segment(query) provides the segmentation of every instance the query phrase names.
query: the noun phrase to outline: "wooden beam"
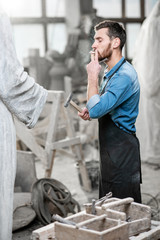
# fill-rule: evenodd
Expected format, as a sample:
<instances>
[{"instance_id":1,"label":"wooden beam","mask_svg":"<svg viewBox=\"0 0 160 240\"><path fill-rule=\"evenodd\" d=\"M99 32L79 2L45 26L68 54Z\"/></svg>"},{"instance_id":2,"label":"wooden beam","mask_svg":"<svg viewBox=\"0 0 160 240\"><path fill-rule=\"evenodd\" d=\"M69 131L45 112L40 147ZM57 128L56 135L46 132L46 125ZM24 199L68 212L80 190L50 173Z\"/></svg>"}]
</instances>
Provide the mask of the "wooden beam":
<instances>
[{"instance_id":1,"label":"wooden beam","mask_svg":"<svg viewBox=\"0 0 160 240\"><path fill-rule=\"evenodd\" d=\"M74 138L60 140L56 142L54 142L50 144L49 145L50 149L54 150L55 149L60 149L64 147L68 147L79 144L81 143L80 138L81 137L72 137Z\"/></svg>"},{"instance_id":2,"label":"wooden beam","mask_svg":"<svg viewBox=\"0 0 160 240\"><path fill-rule=\"evenodd\" d=\"M89 14L93 13L93 0L86 0L88 1L84 0L80 0L80 8L82 16L84 14Z\"/></svg>"},{"instance_id":3,"label":"wooden beam","mask_svg":"<svg viewBox=\"0 0 160 240\"><path fill-rule=\"evenodd\" d=\"M106 19L110 20L123 23L143 23L144 19L145 21L145 17L143 18L144 17L136 18L130 18L124 17L126 18L108 18ZM107 18L101 17L97 16L99 17L97 17L99 22L102 21L103 21Z\"/></svg>"},{"instance_id":4,"label":"wooden beam","mask_svg":"<svg viewBox=\"0 0 160 240\"><path fill-rule=\"evenodd\" d=\"M18 18L20 17L13 17L11 18L10 19L12 24L41 24L56 23L65 23L66 21L64 17L44 17L38 18L34 17L30 18L26 17Z\"/></svg>"},{"instance_id":5,"label":"wooden beam","mask_svg":"<svg viewBox=\"0 0 160 240\"><path fill-rule=\"evenodd\" d=\"M145 18L145 1L144 0L140 0L140 8L141 18Z\"/></svg>"},{"instance_id":6,"label":"wooden beam","mask_svg":"<svg viewBox=\"0 0 160 240\"><path fill-rule=\"evenodd\" d=\"M126 14L125 13L125 0L122 0L121 11L122 9L122 18L125 18Z\"/></svg>"},{"instance_id":7,"label":"wooden beam","mask_svg":"<svg viewBox=\"0 0 160 240\"><path fill-rule=\"evenodd\" d=\"M33 231L32 236L33 240L42 240L47 239L45 240L50 239L55 239L54 224L55 223L50 223L52 224L48 224L48 225Z\"/></svg>"},{"instance_id":8,"label":"wooden beam","mask_svg":"<svg viewBox=\"0 0 160 240\"><path fill-rule=\"evenodd\" d=\"M48 41L47 28L47 24L45 23L43 23L43 29L44 39L45 49L45 53L48 49ZM46 0L41 0L41 2L42 8L41 6L42 12L42 17L45 18L46 18Z\"/></svg>"},{"instance_id":9,"label":"wooden beam","mask_svg":"<svg viewBox=\"0 0 160 240\"><path fill-rule=\"evenodd\" d=\"M47 157L46 153L43 148L39 145L38 144L36 141L36 140L32 134L31 130L26 128L26 127L15 118L16 133L20 140L22 140L22 141L36 156L41 160L44 165L46 164L46 161Z\"/></svg>"}]
</instances>

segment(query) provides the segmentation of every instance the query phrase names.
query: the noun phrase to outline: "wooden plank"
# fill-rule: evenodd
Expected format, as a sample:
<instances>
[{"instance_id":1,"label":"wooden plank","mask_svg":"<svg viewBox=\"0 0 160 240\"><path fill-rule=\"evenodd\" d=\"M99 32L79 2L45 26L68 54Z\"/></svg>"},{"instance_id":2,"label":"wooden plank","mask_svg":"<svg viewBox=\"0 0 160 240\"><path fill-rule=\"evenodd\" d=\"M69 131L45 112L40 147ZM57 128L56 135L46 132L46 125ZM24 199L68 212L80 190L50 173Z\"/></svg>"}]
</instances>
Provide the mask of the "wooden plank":
<instances>
[{"instance_id":1,"label":"wooden plank","mask_svg":"<svg viewBox=\"0 0 160 240\"><path fill-rule=\"evenodd\" d=\"M48 90L47 102L54 102L56 100L57 96L58 95L59 95L63 96L64 92L62 91L58 91ZM61 100L63 101L63 97Z\"/></svg>"},{"instance_id":2,"label":"wooden plank","mask_svg":"<svg viewBox=\"0 0 160 240\"><path fill-rule=\"evenodd\" d=\"M126 221L126 214L124 212L120 212L112 209L103 210L100 206L96 206L95 208L96 212L96 216L97 214L98 216L104 214L106 214L108 218L115 219L120 219L122 221ZM92 206L90 203L90 206L85 205L86 211L86 213L91 214L92 212Z\"/></svg>"},{"instance_id":3,"label":"wooden plank","mask_svg":"<svg viewBox=\"0 0 160 240\"><path fill-rule=\"evenodd\" d=\"M78 165L80 173L82 180L82 186L85 191L90 192L92 191L91 184L88 174L85 163L81 161L78 161ZM77 147L76 145L75 147Z\"/></svg>"},{"instance_id":4,"label":"wooden plank","mask_svg":"<svg viewBox=\"0 0 160 240\"><path fill-rule=\"evenodd\" d=\"M126 219L129 219L128 223L129 227L129 236L136 235L142 232L147 231L150 229L151 225L151 211L150 207L142 204L135 203L132 198L127 198L123 199L120 199L112 202L112 201L102 205L102 209L105 210L109 209L109 208L113 209L118 212L122 212L126 213Z\"/></svg>"},{"instance_id":5,"label":"wooden plank","mask_svg":"<svg viewBox=\"0 0 160 240\"><path fill-rule=\"evenodd\" d=\"M139 236L130 238L130 239L137 240L159 240L160 238L160 226L157 227L147 232L141 233Z\"/></svg>"},{"instance_id":6,"label":"wooden plank","mask_svg":"<svg viewBox=\"0 0 160 240\"><path fill-rule=\"evenodd\" d=\"M64 147L68 147L78 144L80 144L80 137L72 137L74 138L60 140L56 142L54 142L50 144L49 145L50 149L54 150L55 149L59 149Z\"/></svg>"},{"instance_id":7,"label":"wooden plank","mask_svg":"<svg viewBox=\"0 0 160 240\"><path fill-rule=\"evenodd\" d=\"M56 129L58 125L58 121L59 117L60 107L61 97L62 93L60 92L56 93L55 92L54 97L55 97L54 102L52 105L50 118L50 122L49 122L47 138L46 139L45 150L47 154L47 168L48 170L51 166L53 152L50 148L50 144L55 141L56 137ZM47 172L46 175L47 177Z\"/></svg>"},{"instance_id":8,"label":"wooden plank","mask_svg":"<svg viewBox=\"0 0 160 240\"><path fill-rule=\"evenodd\" d=\"M55 223L55 234L56 240L63 240L61 239L70 240L85 240L83 239L92 240L128 240L128 224L123 222L123 224L116 220L111 219L107 219L109 218L104 219L104 215L101 220L99 216L99 220L94 218L94 224L86 223L85 227L80 228L76 228L75 226L63 224L56 222ZM78 224L84 225L82 221L81 223Z\"/></svg>"},{"instance_id":9,"label":"wooden plank","mask_svg":"<svg viewBox=\"0 0 160 240\"><path fill-rule=\"evenodd\" d=\"M67 20L63 17L41 17L39 18L35 17L29 18L31 17L12 17L11 19L11 23L14 24L44 24L53 23L51 24L56 23L65 23L66 21Z\"/></svg>"},{"instance_id":10,"label":"wooden plank","mask_svg":"<svg viewBox=\"0 0 160 240\"><path fill-rule=\"evenodd\" d=\"M32 234L32 239L35 240L46 240L51 239L49 240L54 239L55 239L54 223L50 223L52 224L48 224L48 225L33 231Z\"/></svg>"},{"instance_id":11,"label":"wooden plank","mask_svg":"<svg viewBox=\"0 0 160 240\"><path fill-rule=\"evenodd\" d=\"M128 197L130 198L121 199L110 203L104 204L102 205L102 209L105 209L103 210L110 208L115 207L126 204L131 204L134 200L135 199Z\"/></svg>"},{"instance_id":12,"label":"wooden plank","mask_svg":"<svg viewBox=\"0 0 160 240\"><path fill-rule=\"evenodd\" d=\"M149 230L151 226L150 222L148 218L141 218L143 219L139 219L129 222L128 221L129 227L129 236L133 236L138 234L142 232L148 231Z\"/></svg>"},{"instance_id":13,"label":"wooden plank","mask_svg":"<svg viewBox=\"0 0 160 240\"><path fill-rule=\"evenodd\" d=\"M108 216L105 214L98 216L94 216L93 214L93 218L87 220L80 223L76 224L76 228L80 228L86 225L87 224L92 224L98 220L102 220L106 218Z\"/></svg>"},{"instance_id":14,"label":"wooden plank","mask_svg":"<svg viewBox=\"0 0 160 240\"><path fill-rule=\"evenodd\" d=\"M83 157L81 149L81 144L73 146L72 145L72 149L75 154L77 157L77 161L81 177L82 181L82 187L83 187L85 191L91 192L92 190L91 186L91 182L89 178L87 170ZM67 126L67 135L71 138L76 136L74 126L74 125L70 123L72 123L72 119L69 113L70 112L65 109L67 108L63 108L63 111L65 119Z\"/></svg>"},{"instance_id":15,"label":"wooden plank","mask_svg":"<svg viewBox=\"0 0 160 240\"><path fill-rule=\"evenodd\" d=\"M50 240L55 239L55 231L54 227L55 223L50 223L52 224L49 224L45 226L35 230L32 233L32 239L35 240ZM64 219L69 220L75 221L73 220L76 218L78 218L83 220L85 216L89 216L89 214L86 214L85 211L80 211L82 212L79 212L75 214L69 216ZM90 216L92 217L91 214Z\"/></svg>"},{"instance_id":16,"label":"wooden plank","mask_svg":"<svg viewBox=\"0 0 160 240\"><path fill-rule=\"evenodd\" d=\"M45 173L46 177L50 177L51 176L54 163L55 153L56 155L56 150L53 150L52 155L52 157L49 168L46 168Z\"/></svg>"},{"instance_id":17,"label":"wooden plank","mask_svg":"<svg viewBox=\"0 0 160 240\"><path fill-rule=\"evenodd\" d=\"M15 118L16 133L20 140L22 140L23 143L38 157L43 163L44 165L46 162L47 156L45 151L44 150L36 141L33 135L32 134L32 130L27 129L26 126L21 123L17 120Z\"/></svg>"}]
</instances>

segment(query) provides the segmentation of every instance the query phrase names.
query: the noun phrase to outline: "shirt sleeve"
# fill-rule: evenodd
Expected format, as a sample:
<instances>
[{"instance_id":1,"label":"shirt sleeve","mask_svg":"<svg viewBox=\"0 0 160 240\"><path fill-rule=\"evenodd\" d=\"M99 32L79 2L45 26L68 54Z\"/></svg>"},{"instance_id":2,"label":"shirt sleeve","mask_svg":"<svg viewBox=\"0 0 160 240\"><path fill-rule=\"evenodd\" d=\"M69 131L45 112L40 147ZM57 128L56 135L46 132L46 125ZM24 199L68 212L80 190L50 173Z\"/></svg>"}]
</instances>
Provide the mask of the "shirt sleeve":
<instances>
[{"instance_id":1,"label":"shirt sleeve","mask_svg":"<svg viewBox=\"0 0 160 240\"><path fill-rule=\"evenodd\" d=\"M0 97L1 101L5 104L9 111L30 128L34 127L38 119L41 112L46 101L47 95L47 91L41 86L35 82L33 78L28 75L24 70L22 66L19 62L17 58L13 40L12 35L12 30L11 25L9 19L5 13L0 8Z\"/></svg>"},{"instance_id":2,"label":"shirt sleeve","mask_svg":"<svg viewBox=\"0 0 160 240\"><path fill-rule=\"evenodd\" d=\"M124 74L120 74L116 73L113 78L109 81L108 85L106 86L105 93L100 96L96 94L97 95L92 96L87 103L87 107L91 118L99 118L113 110L126 100L131 96L131 90L130 92L131 86L131 82L130 78L126 75Z\"/></svg>"},{"instance_id":3,"label":"shirt sleeve","mask_svg":"<svg viewBox=\"0 0 160 240\"><path fill-rule=\"evenodd\" d=\"M92 96L88 102L86 106L89 111L98 103L99 103L100 99L100 97L97 93L96 95Z\"/></svg>"}]
</instances>

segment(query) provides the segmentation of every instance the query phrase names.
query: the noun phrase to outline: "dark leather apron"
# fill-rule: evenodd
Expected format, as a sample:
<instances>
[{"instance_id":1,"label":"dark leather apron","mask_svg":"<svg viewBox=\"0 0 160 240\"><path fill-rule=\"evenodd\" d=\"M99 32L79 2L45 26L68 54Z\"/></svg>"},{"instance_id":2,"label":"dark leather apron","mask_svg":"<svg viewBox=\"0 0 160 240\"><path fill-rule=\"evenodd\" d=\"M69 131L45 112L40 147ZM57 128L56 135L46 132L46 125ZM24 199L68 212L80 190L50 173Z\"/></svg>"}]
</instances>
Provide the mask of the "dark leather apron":
<instances>
[{"instance_id":1,"label":"dark leather apron","mask_svg":"<svg viewBox=\"0 0 160 240\"><path fill-rule=\"evenodd\" d=\"M105 196L108 192L112 192L113 197L123 198L128 197L133 197L135 201L141 203L141 194L140 190L141 176L141 166L139 146L139 142L135 134L131 134L124 131L119 128L115 124L111 119L110 115L108 114L99 119L99 134L100 156L100 167L99 190L99 198ZM119 69L116 69L115 73Z\"/></svg>"}]
</instances>

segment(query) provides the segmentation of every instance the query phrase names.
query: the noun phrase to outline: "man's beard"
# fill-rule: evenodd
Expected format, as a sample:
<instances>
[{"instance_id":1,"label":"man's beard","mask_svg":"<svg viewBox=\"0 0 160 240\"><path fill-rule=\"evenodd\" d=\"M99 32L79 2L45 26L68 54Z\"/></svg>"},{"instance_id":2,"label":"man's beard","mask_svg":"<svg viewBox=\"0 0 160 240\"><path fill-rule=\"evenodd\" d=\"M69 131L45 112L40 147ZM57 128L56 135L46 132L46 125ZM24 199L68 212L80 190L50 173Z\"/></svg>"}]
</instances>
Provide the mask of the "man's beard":
<instances>
[{"instance_id":1,"label":"man's beard","mask_svg":"<svg viewBox=\"0 0 160 240\"><path fill-rule=\"evenodd\" d=\"M99 62L107 61L111 58L113 50L112 52L111 48L111 44L109 44L109 45L104 54L103 55L105 56L101 57L101 55L98 60L99 60Z\"/></svg>"}]
</instances>

